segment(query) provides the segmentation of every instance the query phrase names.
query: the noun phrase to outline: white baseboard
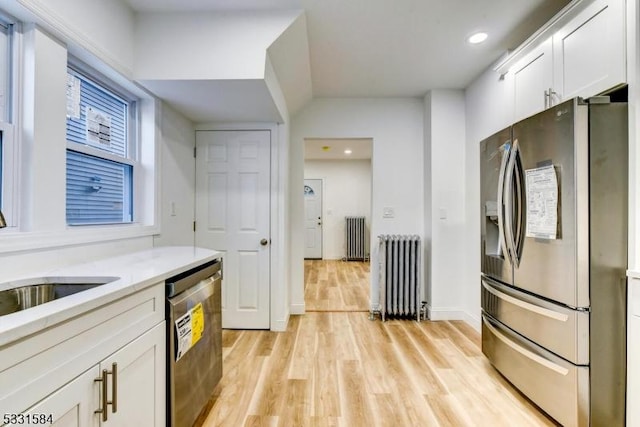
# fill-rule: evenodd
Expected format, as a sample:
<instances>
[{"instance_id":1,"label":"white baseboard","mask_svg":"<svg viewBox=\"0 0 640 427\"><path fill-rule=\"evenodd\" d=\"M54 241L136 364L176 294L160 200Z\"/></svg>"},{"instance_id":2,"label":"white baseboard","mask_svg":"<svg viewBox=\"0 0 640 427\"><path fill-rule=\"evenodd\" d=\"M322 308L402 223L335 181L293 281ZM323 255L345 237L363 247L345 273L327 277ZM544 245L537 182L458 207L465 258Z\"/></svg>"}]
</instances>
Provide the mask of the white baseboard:
<instances>
[{"instance_id":1,"label":"white baseboard","mask_svg":"<svg viewBox=\"0 0 640 427\"><path fill-rule=\"evenodd\" d=\"M293 315L302 315L306 313L305 303L301 303L299 304L290 304L290 314Z\"/></svg>"},{"instance_id":2,"label":"white baseboard","mask_svg":"<svg viewBox=\"0 0 640 427\"><path fill-rule=\"evenodd\" d=\"M481 330L481 319L479 316L475 316L467 312L464 313L465 317L463 320L471 326L478 332L482 331Z\"/></svg>"},{"instance_id":3,"label":"white baseboard","mask_svg":"<svg viewBox=\"0 0 640 427\"><path fill-rule=\"evenodd\" d=\"M443 320L463 320L479 332L481 328L481 323L480 318L469 313L459 308L447 307L439 307L435 308L427 305L427 318L434 321Z\"/></svg>"},{"instance_id":4,"label":"white baseboard","mask_svg":"<svg viewBox=\"0 0 640 427\"><path fill-rule=\"evenodd\" d=\"M287 329L288 322L290 314L288 313L287 312L284 319L278 320L274 320L272 321L270 326L271 326L270 330L276 332L285 332Z\"/></svg>"}]
</instances>

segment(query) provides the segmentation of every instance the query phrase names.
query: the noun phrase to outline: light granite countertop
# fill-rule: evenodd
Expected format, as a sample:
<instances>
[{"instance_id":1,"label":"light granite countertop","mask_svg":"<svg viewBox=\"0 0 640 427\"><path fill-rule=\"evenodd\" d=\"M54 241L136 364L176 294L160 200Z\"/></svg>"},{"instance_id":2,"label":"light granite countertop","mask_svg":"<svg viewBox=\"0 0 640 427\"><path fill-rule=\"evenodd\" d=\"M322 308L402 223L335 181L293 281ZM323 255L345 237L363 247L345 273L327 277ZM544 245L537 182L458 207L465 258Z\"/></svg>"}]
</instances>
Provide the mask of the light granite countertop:
<instances>
[{"instance_id":1,"label":"light granite countertop","mask_svg":"<svg viewBox=\"0 0 640 427\"><path fill-rule=\"evenodd\" d=\"M215 259L222 257L222 253L207 249L185 246L181 247L162 247L65 267L40 271L34 270L21 279L0 284L0 291L15 287L24 279L39 277L86 276L114 276L120 278L109 283L25 310L0 317L0 347L25 337L146 288L164 281L168 278Z\"/></svg>"}]
</instances>

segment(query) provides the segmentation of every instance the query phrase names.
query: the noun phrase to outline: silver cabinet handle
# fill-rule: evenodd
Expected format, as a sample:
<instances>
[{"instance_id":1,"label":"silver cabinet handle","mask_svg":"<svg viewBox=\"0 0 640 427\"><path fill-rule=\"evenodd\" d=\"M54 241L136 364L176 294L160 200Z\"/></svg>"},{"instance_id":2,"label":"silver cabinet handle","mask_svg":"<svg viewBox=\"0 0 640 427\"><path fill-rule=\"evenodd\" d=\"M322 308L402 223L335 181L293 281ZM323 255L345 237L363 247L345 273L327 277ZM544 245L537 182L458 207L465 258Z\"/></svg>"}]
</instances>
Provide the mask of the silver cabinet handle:
<instances>
[{"instance_id":1,"label":"silver cabinet handle","mask_svg":"<svg viewBox=\"0 0 640 427\"><path fill-rule=\"evenodd\" d=\"M112 366L112 401L110 402L112 406L112 413L116 413L117 411L117 363L113 363Z\"/></svg>"},{"instance_id":2,"label":"silver cabinet handle","mask_svg":"<svg viewBox=\"0 0 640 427\"><path fill-rule=\"evenodd\" d=\"M546 89L544 92L544 108L546 109L550 107L550 100L549 102L550 95L548 91Z\"/></svg>"},{"instance_id":3,"label":"silver cabinet handle","mask_svg":"<svg viewBox=\"0 0 640 427\"><path fill-rule=\"evenodd\" d=\"M265 246L269 244L269 240L265 238L264 238L260 240L260 244L263 246Z\"/></svg>"},{"instance_id":4,"label":"silver cabinet handle","mask_svg":"<svg viewBox=\"0 0 640 427\"><path fill-rule=\"evenodd\" d=\"M107 389L108 372L106 369L102 371L101 377L94 379L94 382L101 382L101 398L102 408L94 411L94 413L98 414L102 414L102 421L105 422L108 420L108 413L107 408L108 404L107 395L108 390Z\"/></svg>"}]
</instances>

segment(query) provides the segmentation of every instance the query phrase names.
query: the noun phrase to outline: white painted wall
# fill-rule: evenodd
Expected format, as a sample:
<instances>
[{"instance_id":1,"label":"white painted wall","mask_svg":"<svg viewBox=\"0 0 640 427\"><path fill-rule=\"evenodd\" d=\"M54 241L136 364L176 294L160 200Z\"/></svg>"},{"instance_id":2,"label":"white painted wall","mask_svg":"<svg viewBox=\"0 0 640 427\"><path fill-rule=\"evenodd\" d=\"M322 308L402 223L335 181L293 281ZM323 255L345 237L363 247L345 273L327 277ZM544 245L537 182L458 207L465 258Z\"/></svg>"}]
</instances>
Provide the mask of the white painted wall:
<instances>
[{"instance_id":1,"label":"white painted wall","mask_svg":"<svg viewBox=\"0 0 640 427\"><path fill-rule=\"evenodd\" d=\"M7 0L2 2L2 8L22 20L28 22L37 22L59 39L68 40L73 40L76 46L70 46L75 55L77 45L129 78L132 76L134 53L134 46L132 42L134 34L134 12L125 2L117 0L110 1L98 0Z\"/></svg>"},{"instance_id":2,"label":"white painted wall","mask_svg":"<svg viewBox=\"0 0 640 427\"><path fill-rule=\"evenodd\" d=\"M0 282L4 282L27 277L33 277L37 274L41 274L67 266L125 254L153 248L152 237L140 237L127 239L63 246L48 249L9 253L0 253Z\"/></svg>"},{"instance_id":3,"label":"white painted wall","mask_svg":"<svg viewBox=\"0 0 640 427\"><path fill-rule=\"evenodd\" d=\"M630 191L629 198L629 270L640 271L640 198L637 190L640 186L640 150L638 146L640 142L640 46L640 8L637 2L627 1L627 72L629 87L629 187ZM640 366L637 362L640 357L640 279L628 277L628 296L627 355L627 423L629 427L640 427L640 406L636 403L640 402Z\"/></svg>"},{"instance_id":4,"label":"white painted wall","mask_svg":"<svg viewBox=\"0 0 640 427\"><path fill-rule=\"evenodd\" d=\"M490 67L468 86L465 92L466 110L466 129L465 166L466 173L465 182L465 198L467 205L465 211L465 225L469 243L460 248L467 262L462 273L462 281L464 288L462 301L465 311L471 315L474 320L473 325L479 329L480 308L480 287L479 282L480 268L480 217L481 213L480 202L480 165L479 142L485 138L512 124L515 119L515 106L513 76L506 74L503 78Z\"/></svg>"},{"instance_id":5,"label":"white painted wall","mask_svg":"<svg viewBox=\"0 0 640 427\"><path fill-rule=\"evenodd\" d=\"M464 92L459 90L432 90L425 96L425 145L430 147L429 159L431 163L426 167L430 173L424 185L431 187L430 214L426 217L431 219L430 234L430 250L426 253L430 267L426 272L428 279L427 296L429 315L432 320L451 319L469 319L463 304L465 290L464 273L468 260L460 256L470 241L466 234L465 215L465 109Z\"/></svg>"},{"instance_id":6,"label":"white painted wall","mask_svg":"<svg viewBox=\"0 0 640 427\"><path fill-rule=\"evenodd\" d=\"M66 150L66 111L60 107L66 105L66 93L63 85L66 80L67 54L66 48L59 42L52 39L39 29L32 26L24 34L25 58L24 88L25 92L22 112L23 122L22 138L19 138L21 149L21 164L29 167L21 167L20 200L20 224L22 230L35 231L62 231L66 225L65 208Z\"/></svg>"},{"instance_id":7,"label":"white painted wall","mask_svg":"<svg viewBox=\"0 0 640 427\"><path fill-rule=\"evenodd\" d=\"M135 69L136 79L145 80L225 80L260 79L264 78L266 50L298 16L301 11L277 11L269 12L248 11L235 13L195 12L173 13L138 13L135 23Z\"/></svg>"},{"instance_id":8,"label":"white painted wall","mask_svg":"<svg viewBox=\"0 0 640 427\"><path fill-rule=\"evenodd\" d=\"M304 273L303 258L304 238L303 234L304 216L303 186L304 174L304 138L373 138L371 235L375 237L372 242L371 284L372 308L377 308L379 301L378 282L377 247L375 236L382 234L423 234L424 225L423 126L423 101L416 98L350 98L325 98L315 99L292 118L290 145L290 173L289 177L291 253L291 305L292 313L304 312ZM392 207L395 211L395 219L382 219L383 207Z\"/></svg>"},{"instance_id":9,"label":"white painted wall","mask_svg":"<svg viewBox=\"0 0 640 427\"><path fill-rule=\"evenodd\" d=\"M162 115L161 128L162 140L160 158L161 182L159 190L161 210L161 234L154 236L154 246L183 245L194 245L193 221L195 216L195 160L193 155L195 143L195 127L191 122L165 104L162 108Z\"/></svg>"},{"instance_id":10,"label":"white painted wall","mask_svg":"<svg viewBox=\"0 0 640 427\"><path fill-rule=\"evenodd\" d=\"M294 114L308 102L312 99L312 89L309 45L307 35L306 15L302 12L295 20L268 49L267 54L271 60L285 98L289 113Z\"/></svg>"},{"instance_id":11,"label":"white painted wall","mask_svg":"<svg viewBox=\"0 0 640 427\"><path fill-rule=\"evenodd\" d=\"M280 76L272 63L270 55L266 55L264 80L273 101L282 119L281 123L272 124L271 166L272 170L271 195L271 316L271 330L278 331L286 330L290 314L290 254L288 194L289 184L289 150L290 118L289 107L280 80Z\"/></svg>"},{"instance_id":12,"label":"white painted wall","mask_svg":"<svg viewBox=\"0 0 640 427\"><path fill-rule=\"evenodd\" d=\"M424 134L424 215L424 225L423 262L424 266L423 275L424 284L423 295L428 307L430 303L430 297L432 293L432 287L431 274L432 268L431 261L433 250L432 246L433 234L433 200L432 202L433 191L432 184L433 180L432 153L432 135L431 131L432 125L432 109L431 94L427 93L424 98Z\"/></svg>"},{"instance_id":13,"label":"white painted wall","mask_svg":"<svg viewBox=\"0 0 640 427\"><path fill-rule=\"evenodd\" d=\"M371 195L372 173L370 160L304 160L304 179L323 179L323 198L322 205L323 227L322 251L323 259L341 259L346 255L345 238L345 216L365 216L368 231L370 231L371 220Z\"/></svg>"}]
</instances>

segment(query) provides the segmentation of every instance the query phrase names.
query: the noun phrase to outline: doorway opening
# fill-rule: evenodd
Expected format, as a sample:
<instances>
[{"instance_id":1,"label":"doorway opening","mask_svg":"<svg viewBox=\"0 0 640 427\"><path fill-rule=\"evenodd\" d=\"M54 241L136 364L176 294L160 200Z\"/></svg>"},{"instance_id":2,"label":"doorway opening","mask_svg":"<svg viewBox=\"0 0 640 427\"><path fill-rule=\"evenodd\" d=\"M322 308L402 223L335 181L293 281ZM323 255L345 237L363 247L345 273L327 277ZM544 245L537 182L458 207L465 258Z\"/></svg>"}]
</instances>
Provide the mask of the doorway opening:
<instances>
[{"instance_id":1,"label":"doorway opening","mask_svg":"<svg viewBox=\"0 0 640 427\"><path fill-rule=\"evenodd\" d=\"M369 265L372 186L372 165L373 139L366 138L329 139L310 138L305 140L304 172L305 222L304 228L305 244L304 263L305 303L306 311L357 311L368 312L370 308L370 270ZM364 233L348 233L347 217L364 217ZM351 260L349 249L355 242L363 248L361 260Z\"/></svg>"}]
</instances>

